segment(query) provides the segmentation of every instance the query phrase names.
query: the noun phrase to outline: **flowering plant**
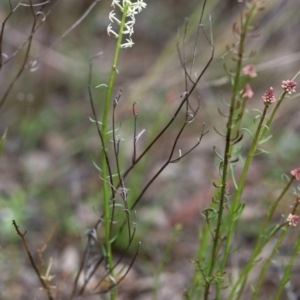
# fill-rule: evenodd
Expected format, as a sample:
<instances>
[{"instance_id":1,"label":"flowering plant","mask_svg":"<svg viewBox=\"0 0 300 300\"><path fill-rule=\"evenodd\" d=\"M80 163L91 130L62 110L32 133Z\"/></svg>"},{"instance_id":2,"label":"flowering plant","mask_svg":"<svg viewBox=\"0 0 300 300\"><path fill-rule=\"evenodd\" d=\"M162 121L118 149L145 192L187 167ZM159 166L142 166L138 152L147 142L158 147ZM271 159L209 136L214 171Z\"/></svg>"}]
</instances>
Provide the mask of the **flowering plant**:
<instances>
[{"instance_id":1,"label":"flowering plant","mask_svg":"<svg viewBox=\"0 0 300 300\"><path fill-rule=\"evenodd\" d=\"M135 2L128 0L123 0L121 5L119 0L113 0L112 5L115 9L117 6L124 17L120 21L116 16L116 14L114 10L111 11L109 15L109 20L112 22L107 26L107 31L108 35L112 35L111 34L117 38L121 35L128 35L129 37L126 43L121 44L121 48L125 48L132 47L134 43L131 38L132 34L134 33L135 15L141 12L143 8L146 8L147 4L142 0L138 0ZM117 34L112 28L112 23L116 22L122 29Z\"/></svg>"}]
</instances>

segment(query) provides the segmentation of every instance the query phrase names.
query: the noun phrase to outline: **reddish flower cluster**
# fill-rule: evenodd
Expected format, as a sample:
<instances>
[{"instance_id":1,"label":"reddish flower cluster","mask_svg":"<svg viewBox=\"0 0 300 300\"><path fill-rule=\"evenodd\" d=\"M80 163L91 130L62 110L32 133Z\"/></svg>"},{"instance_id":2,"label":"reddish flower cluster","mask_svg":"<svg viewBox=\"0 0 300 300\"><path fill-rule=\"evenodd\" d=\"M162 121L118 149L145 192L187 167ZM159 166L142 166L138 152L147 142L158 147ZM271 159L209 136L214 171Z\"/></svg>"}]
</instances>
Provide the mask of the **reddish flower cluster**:
<instances>
[{"instance_id":1,"label":"reddish flower cluster","mask_svg":"<svg viewBox=\"0 0 300 300\"><path fill-rule=\"evenodd\" d=\"M299 168L292 170L291 173L292 176L295 177L296 180L300 180L300 168Z\"/></svg>"},{"instance_id":2,"label":"reddish flower cluster","mask_svg":"<svg viewBox=\"0 0 300 300\"><path fill-rule=\"evenodd\" d=\"M250 85L248 84L246 84L244 88L240 93L241 93L243 98L248 98L248 99L252 98L254 94Z\"/></svg>"},{"instance_id":3,"label":"reddish flower cluster","mask_svg":"<svg viewBox=\"0 0 300 300\"><path fill-rule=\"evenodd\" d=\"M290 226L295 226L293 227L297 226L297 225L299 221L300 217L296 215L289 214L286 220L288 222Z\"/></svg>"},{"instance_id":4,"label":"reddish flower cluster","mask_svg":"<svg viewBox=\"0 0 300 300\"><path fill-rule=\"evenodd\" d=\"M242 71L245 75L249 75L249 77L253 78L257 76L256 70L254 65L245 65L247 66L243 67Z\"/></svg>"},{"instance_id":5,"label":"reddish flower cluster","mask_svg":"<svg viewBox=\"0 0 300 300\"><path fill-rule=\"evenodd\" d=\"M281 87L289 94L291 94L295 92L296 92L296 87L297 83L295 81L291 80L283 80L282 83Z\"/></svg>"},{"instance_id":6,"label":"reddish flower cluster","mask_svg":"<svg viewBox=\"0 0 300 300\"><path fill-rule=\"evenodd\" d=\"M275 102L276 102L276 97L275 99L274 91L273 87L270 87L266 92L262 98L265 104L271 104Z\"/></svg>"}]
</instances>

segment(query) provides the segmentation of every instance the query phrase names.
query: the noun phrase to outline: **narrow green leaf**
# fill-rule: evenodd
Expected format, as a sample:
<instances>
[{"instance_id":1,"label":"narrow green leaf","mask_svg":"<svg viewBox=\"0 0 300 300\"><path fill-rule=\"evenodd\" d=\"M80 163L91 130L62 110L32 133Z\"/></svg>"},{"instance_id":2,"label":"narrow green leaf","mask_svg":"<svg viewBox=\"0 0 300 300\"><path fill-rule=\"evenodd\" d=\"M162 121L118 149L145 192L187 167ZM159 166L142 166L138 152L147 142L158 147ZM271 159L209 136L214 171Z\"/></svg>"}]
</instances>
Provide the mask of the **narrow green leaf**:
<instances>
[{"instance_id":1,"label":"narrow green leaf","mask_svg":"<svg viewBox=\"0 0 300 300\"><path fill-rule=\"evenodd\" d=\"M107 87L105 88L109 87L105 84L100 84L98 85L94 88Z\"/></svg>"},{"instance_id":2,"label":"narrow green leaf","mask_svg":"<svg viewBox=\"0 0 300 300\"><path fill-rule=\"evenodd\" d=\"M259 145L264 143L267 142L270 138L271 140L272 135L269 135L269 136L265 138L258 143Z\"/></svg>"},{"instance_id":3,"label":"narrow green leaf","mask_svg":"<svg viewBox=\"0 0 300 300\"><path fill-rule=\"evenodd\" d=\"M0 140L0 157L2 154L3 150L7 134L8 128L6 128Z\"/></svg>"},{"instance_id":4,"label":"narrow green leaf","mask_svg":"<svg viewBox=\"0 0 300 300\"><path fill-rule=\"evenodd\" d=\"M257 149L254 155L255 156L262 154L268 154L272 153L263 149L259 148L260 149Z\"/></svg>"},{"instance_id":5,"label":"narrow green leaf","mask_svg":"<svg viewBox=\"0 0 300 300\"><path fill-rule=\"evenodd\" d=\"M107 134L110 134L114 132L114 130L109 130L111 131L107 131ZM121 127L122 126L115 128L115 132L117 132Z\"/></svg>"},{"instance_id":6,"label":"narrow green leaf","mask_svg":"<svg viewBox=\"0 0 300 300\"><path fill-rule=\"evenodd\" d=\"M254 137L252 133L249 129L245 128L241 128L241 130L243 130L247 132L252 138L253 140Z\"/></svg>"},{"instance_id":7,"label":"narrow green leaf","mask_svg":"<svg viewBox=\"0 0 300 300\"><path fill-rule=\"evenodd\" d=\"M241 215L242 214L245 207L245 203L240 203L238 207L235 212L235 221L239 219Z\"/></svg>"},{"instance_id":8,"label":"narrow green leaf","mask_svg":"<svg viewBox=\"0 0 300 300\"><path fill-rule=\"evenodd\" d=\"M92 163L97 170L101 173L102 173L102 171L100 167L98 166L93 157L91 153L90 155L90 158L92 162Z\"/></svg>"},{"instance_id":9,"label":"narrow green leaf","mask_svg":"<svg viewBox=\"0 0 300 300\"><path fill-rule=\"evenodd\" d=\"M101 125L103 124L99 121L97 121L93 119L90 117L89 116L89 120L93 123L97 123L96 122Z\"/></svg>"},{"instance_id":10,"label":"narrow green leaf","mask_svg":"<svg viewBox=\"0 0 300 300\"><path fill-rule=\"evenodd\" d=\"M216 147L215 145L213 148L213 149L217 157L222 161L223 161L223 159L221 155L217 152Z\"/></svg>"},{"instance_id":11,"label":"narrow green leaf","mask_svg":"<svg viewBox=\"0 0 300 300\"><path fill-rule=\"evenodd\" d=\"M237 191L238 187L235 177L234 170L234 169L232 165L230 165L231 176L233 181L234 186Z\"/></svg>"}]
</instances>

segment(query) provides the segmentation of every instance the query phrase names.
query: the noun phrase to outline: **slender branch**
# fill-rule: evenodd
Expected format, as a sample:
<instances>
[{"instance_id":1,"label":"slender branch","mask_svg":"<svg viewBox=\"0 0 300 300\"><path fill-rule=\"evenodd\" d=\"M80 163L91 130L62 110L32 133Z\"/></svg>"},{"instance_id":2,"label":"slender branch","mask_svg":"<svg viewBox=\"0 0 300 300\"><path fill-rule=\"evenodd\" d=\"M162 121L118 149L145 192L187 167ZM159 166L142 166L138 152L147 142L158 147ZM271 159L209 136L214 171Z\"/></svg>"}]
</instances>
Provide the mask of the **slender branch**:
<instances>
[{"instance_id":1,"label":"slender branch","mask_svg":"<svg viewBox=\"0 0 300 300\"><path fill-rule=\"evenodd\" d=\"M44 280L43 280L41 275L35 263L31 253L27 244L25 236L27 232L26 230L23 234L20 230L15 220L13 220L12 223L17 233L21 238L24 246L25 248L31 264L42 286L45 290L49 300L54 300L51 294L51 292L48 286Z\"/></svg>"},{"instance_id":2,"label":"slender branch","mask_svg":"<svg viewBox=\"0 0 300 300\"><path fill-rule=\"evenodd\" d=\"M3 96L0 102L0 108L2 107L6 99L13 87L16 82L23 72L26 66L28 60L32 42L33 32L35 31L35 27L37 22L37 18L34 18L33 26L32 27L31 32L31 36L29 40L27 48L23 62L18 72L10 84ZM1 55L2 57L2 54Z\"/></svg>"},{"instance_id":3,"label":"slender branch","mask_svg":"<svg viewBox=\"0 0 300 300\"><path fill-rule=\"evenodd\" d=\"M136 232L136 226L134 226L134 229L131 237L129 241L125 250L124 252L123 250L123 253L114 265L110 271L109 269L109 274L115 270L115 269L123 259L125 256L131 245ZM100 279L100 280L94 288L94 290L98 288L105 279L108 276L104 276L104 277Z\"/></svg>"},{"instance_id":4,"label":"slender branch","mask_svg":"<svg viewBox=\"0 0 300 300\"><path fill-rule=\"evenodd\" d=\"M183 131L187 124L186 122L185 122L180 129L176 137L171 150L169 156L167 160L163 165L157 172L149 181L136 199L131 208L132 210L136 206L141 199L144 194L150 186L157 178L166 167L171 163L177 161L172 161L172 158L178 141ZM199 145L203 137L206 133L202 133L199 139L199 143L196 144ZM191 148L194 149L195 147Z\"/></svg>"},{"instance_id":5,"label":"slender branch","mask_svg":"<svg viewBox=\"0 0 300 300\"><path fill-rule=\"evenodd\" d=\"M134 119L134 123L133 138L133 151L132 160L132 164L134 164L136 160L136 151L137 135L137 117L138 113L136 112L135 107L137 103L135 102L134 102L132 107L132 111Z\"/></svg>"},{"instance_id":6,"label":"slender branch","mask_svg":"<svg viewBox=\"0 0 300 300\"><path fill-rule=\"evenodd\" d=\"M194 84L188 92L185 92L182 100L174 114L172 118L158 134L146 148L142 153L136 160L134 164L133 164L128 168L124 174L123 178L125 178L132 170L137 164L146 154L152 147L161 137L176 119L182 107L188 99L191 94L192 94L199 82L202 77L210 65L214 57L214 47L212 46L211 56L198 77L197 78ZM117 186L121 185L119 183Z\"/></svg>"},{"instance_id":7,"label":"slender branch","mask_svg":"<svg viewBox=\"0 0 300 300\"><path fill-rule=\"evenodd\" d=\"M98 134L101 141L102 146L103 144L103 136L101 131L99 125L93 99L92 94L91 88L92 70L92 61L95 56L94 56L90 58L89 72L88 89L89 97L93 115L95 122ZM112 173L108 156L106 151L104 151L105 159L108 170L110 181L111 190L113 197L114 199L115 197L115 191L113 187L113 180Z\"/></svg>"},{"instance_id":8,"label":"slender branch","mask_svg":"<svg viewBox=\"0 0 300 300\"><path fill-rule=\"evenodd\" d=\"M76 290L78 285L78 281L81 273L84 268L86 262L89 255L89 251L91 247L90 237L88 234L88 240L81 260L79 269L77 273L74 281L73 288L71 296L71 300L75 297ZM92 230L97 230L102 221L99 220L95 225ZM84 282L86 283L82 286L83 290L90 279L89 277L88 280Z\"/></svg>"},{"instance_id":9,"label":"slender branch","mask_svg":"<svg viewBox=\"0 0 300 300\"><path fill-rule=\"evenodd\" d=\"M106 289L105 290L94 293L91 295L104 294L108 292L114 288L122 282L125 277L126 277L133 265L139 253L140 249L140 247L141 243L140 242L137 250L129 266L124 274L120 279L119 281L113 284L112 284Z\"/></svg>"}]
</instances>

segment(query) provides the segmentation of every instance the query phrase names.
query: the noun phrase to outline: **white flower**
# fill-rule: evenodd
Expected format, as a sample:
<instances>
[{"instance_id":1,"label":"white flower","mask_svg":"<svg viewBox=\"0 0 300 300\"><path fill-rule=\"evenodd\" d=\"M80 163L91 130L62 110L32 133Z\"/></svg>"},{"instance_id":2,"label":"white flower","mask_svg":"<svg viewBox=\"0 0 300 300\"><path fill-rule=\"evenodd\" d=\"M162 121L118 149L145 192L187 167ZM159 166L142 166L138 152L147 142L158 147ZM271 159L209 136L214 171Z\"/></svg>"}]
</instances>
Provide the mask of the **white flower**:
<instances>
[{"instance_id":1,"label":"white flower","mask_svg":"<svg viewBox=\"0 0 300 300\"><path fill-rule=\"evenodd\" d=\"M120 5L120 0L114 0L112 1L112 5L115 9L116 4L120 9L122 12L124 8Z\"/></svg>"},{"instance_id":2,"label":"white flower","mask_svg":"<svg viewBox=\"0 0 300 300\"><path fill-rule=\"evenodd\" d=\"M119 2L121 1L119 0L113 0L111 6L115 7L115 5L116 5L120 6Z\"/></svg>"},{"instance_id":3,"label":"white flower","mask_svg":"<svg viewBox=\"0 0 300 300\"><path fill-rule=\"evenodd\" d=\"M125 25L132 26L135 24L135 18L133 14L131 17L130 15L131 20L127 21Z\"/></svg>"},{"instance_id":4,"label":"white flower","mask_svg":"<svg viewBox=\"0 0 300 300\"><path fill-rule=\"evenodd\" d=\"M129 17L133 16L139 12L136 12L135 8L132 6L130 7L129 7L127 11L127 15L125 16Z\"/></svg>"},{"instance_id":5,"label":"white flower","mask_svg":"<svg viewBox=\"0 0 300 300\"><path fill-rule=\"evenodd\" d=\"M118 35L118 34L112 30L112 26L110 23L107 28L107 32L110 37L110 33L112 33L117 39Z\"/></svg>"},{"instance_id":6,"label":"white flower","mask_svg":"<svg viewBox=\"0 0 300 300\"><path fill-rule=\"evenodd\" d=\"M126 28L127 29L123 31L123 34L129 34L130 38L134 32L133 27L134 26L129 26L126 24L125 23Z\"/></svg>"},{"instance_id":7,"label":"white flower","mask_svg":"<svg viewBox=\"0 0 300 300\"><path fill-rule=\"evenodd\" d=\"M126 39L127 43L122 44L121 47L124 48L128 48L133 46L134 44L131 38L130 39Z\"/></svg>"},{"instance_id":8,"label":"white flower","mask_svg":"<svg viewBox=\"0 0 300 300\"><path fill-rule=\"evenodd\" d=\"M115 17L116 13L115 15L114 10L110 12L109 17L109 19L113 24L114 20L118 22L119 24L122 22Z\"/></svg>"},{"instance_id":9,"label":"white flower","mask_svg":"<svg viewBox=\"0 0 300 300\"><path fill-rule=\"evenodd\" d=\"M147 4L144 2L142 1L144 0L136 0L138 1L133 4L133 5L138 12L142 12L140 11L144 8L146 8Z\"/></svg>"},{"instance_id":10,"label":"white flower","mask_svg":"<svg viewBox=\"0 0 300 300\"><path fill-rule=\"evenodd\" d=\"M131 37L134 32L133 25L134 27L135 21L135 15L141 12L143 8L146 8L147 4L142 0L129 0L112 0L112 6L115 8L117 5L122 13L124 13L125 6L126 8L127 14L126 12L125 28L122 33L122 34L127 35L131 38L128 39L126 39L126 43L121 44L121 47L124 48L132 47L134 43L132 41ZM111 23L108 25L107 30L108 35L113 34L117 39L119 36L119 34L112 30L112 23L117 22L119 26L122 22L116 17L116 13L112 10L109 15L109 19Z\"/></svg>"},{"instance_id":11,"label":"white flower","mask_svg":"<svg viewBox=\"0 0 300 300\"><path fill-rule=\"evenodd\" d=\"M131 5L132 5L132 2L129 0L123 0L123 6L124 8L126 4Z\"/></svg>"}]
</instances>

